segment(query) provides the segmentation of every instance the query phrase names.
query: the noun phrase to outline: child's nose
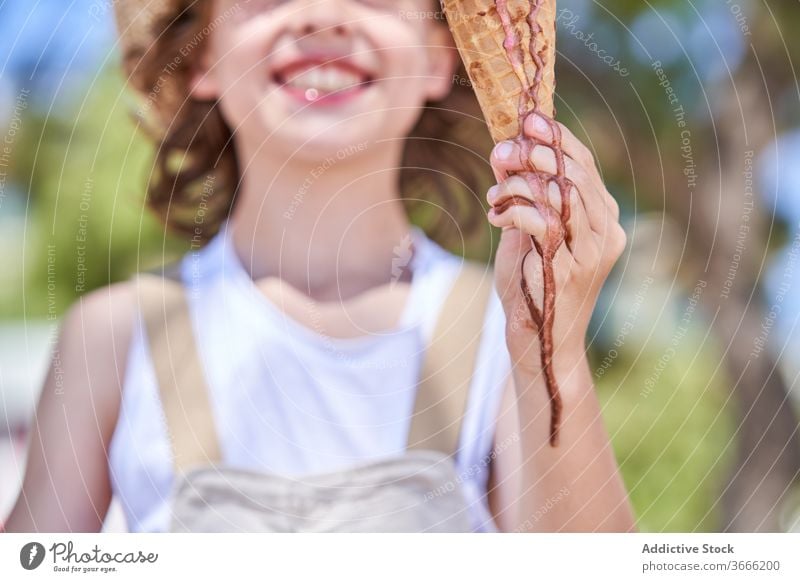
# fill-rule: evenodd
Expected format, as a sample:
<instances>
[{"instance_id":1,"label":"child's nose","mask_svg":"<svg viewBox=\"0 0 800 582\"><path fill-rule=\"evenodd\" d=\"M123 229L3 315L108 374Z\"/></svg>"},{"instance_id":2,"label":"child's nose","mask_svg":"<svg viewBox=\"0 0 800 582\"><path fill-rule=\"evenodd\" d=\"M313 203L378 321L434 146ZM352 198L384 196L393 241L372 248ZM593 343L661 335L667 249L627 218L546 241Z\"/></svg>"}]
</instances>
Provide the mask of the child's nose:
<instances>
[{"instance_id":1,"label":"child's nose","mask_svg":"<svg viewBox=\"0 0 800 582\"><path fill-rule=\"evenodd\" d=\"M321 38L342 37L348 34L352 18L348 17L347 3L339 0L307 0L309 6L300 8L297 13L297 31L300 37L317 37Z\"/></svg>"},{"instance_id":2,"label":"child's nose","mask_svg":"<svg viewBox=\"0 0 800 582\"><path fill-rule=\"evenodd\" d=\"M315 34L329 34L335 36L342 36L346 34L346 27L340 24L336 24L324 27L318 26L312 23L305 23L298 31L304 36L309 36Z\"/></svg>"}]
</instances>

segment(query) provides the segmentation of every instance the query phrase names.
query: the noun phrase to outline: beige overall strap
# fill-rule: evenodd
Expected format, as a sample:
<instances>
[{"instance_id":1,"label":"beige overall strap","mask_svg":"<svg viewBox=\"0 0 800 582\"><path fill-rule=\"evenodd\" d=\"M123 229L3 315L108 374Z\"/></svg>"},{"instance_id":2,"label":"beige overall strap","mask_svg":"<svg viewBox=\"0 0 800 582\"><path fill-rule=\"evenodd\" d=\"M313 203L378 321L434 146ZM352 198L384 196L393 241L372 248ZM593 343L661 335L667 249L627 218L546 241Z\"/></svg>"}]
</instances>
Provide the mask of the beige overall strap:
<instances>
[{"instance_id":1,"label":"beige overall strap","mask_svg":"<svg viewBox=\"0 0 800 582\"><path fill-rule=\"evenodd\" d=\"M220 460L220 452L203 368L195 342L185 289L182 283L167 275L144 273L138 276L139 305L146 331L148 342L174 457L173 463L176 470L182 470L194 464L212 464Z\"/></svg>"},{"instance_id":2,"label":"beige overall strap","mask_svg":"<svg viewBox=\"0 0 800 582\"><path fill-rule=\"evenodd\" d=\"M465 261L438 318L431 341L425 353L408 441L408 449L430 449L453 455L457 452L463 417L466 410L470 386L476 362L487 305L494 282L492 269L488 265Z\"/></svg>"}]
</instances>

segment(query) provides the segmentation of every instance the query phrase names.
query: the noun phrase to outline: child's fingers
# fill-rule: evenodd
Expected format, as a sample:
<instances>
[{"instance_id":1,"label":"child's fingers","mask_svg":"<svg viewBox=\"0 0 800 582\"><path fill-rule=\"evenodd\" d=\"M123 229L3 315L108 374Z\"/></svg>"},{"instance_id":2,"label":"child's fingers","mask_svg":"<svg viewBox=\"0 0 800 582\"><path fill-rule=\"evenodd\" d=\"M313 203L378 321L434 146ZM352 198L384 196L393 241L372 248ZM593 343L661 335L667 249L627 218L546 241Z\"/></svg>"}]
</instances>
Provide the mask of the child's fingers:
<instances>
[{"instance_id":1,"label":"child's fingers","mask_svg":"<svg viewBox=\"0 0 800 582\"><path fill-rule=\"evenodd\" d=\"M601 254L618 256L624 249L625 235L617 220L612 217L604 208L596 216L585 204L585 199L576 188L572 187L569 195L570 215L567 225L567 231L569 235L566 246L574 259L578 264L594 268L601 259ZM560 209L560 191L557 184L550 182L548 194L553 208Z\"/></svg>"},{"instance_id":2,"label":"child's fingers","mask_svg":"<svg viewBox=\"0 0 800 582\"><path fill-rule=\"evenodd\" d=\"M504 141L497 144L491 154L490 162L495 172L495 177L499 183L509 175L530 170L524 163L519 145L510 141ZM555 175L557 171L557 164L554 150L547 145L537 145L532 148L529 160L535 170ZM571 179L578 174L583 174L588 181L589 177L584 168L583 168L566 154L564 158L566 176Z\"/></svg>"},{"instance_id":3,"label":"child's fingers","mask_svg":"<svg viewBox=\"0 0 800 582\"><path fill-rule=\"evenodd\" d=\"M513 196L532 200L532 193L527 181L518 176L511 176L508 180L492 187L487 194L488 201L493 206L488 215L489 223L503 229L516 228L544 244L548 233L548 220L554 221L553 213L546 216L534 207L526 204L512 205L500 214L494 206ZM593 231L583 201L577 189L572 187L568 199L570 210L570 217L566 226L569 242L564 241L568 251L578 264L593 265L598 258L597 236ZM553 210L558 214L561 210L561 195L557 184L550 182L547 194Z\"/></svg>"},{"instance_id":4,"label":"child's fingers","mask_svg":"<svg viewBox=\"0 0 800 582\"><path fill-rule=\"evenodd\" d=\"M605 200L607 193L604 187L599 191L594 182L578 163L565 156L566 175L577 190L583 204L591 229L599 235L607 229L610 219L616 221L616 217L612 218L608 205ZM536 168L553 175L556 163L555 155L552 149L545 146L537 146L532 153L532 162ZM560 192L556 185L554 193L553 188L549 188L550 202L561 213Z\"/></svg>"},{"instance_id":5,"label":"child's fingers","mask_svg":"<svg viewBox=\"0 0 800 582\"><path fill-rule=\"evenodd\" d=\"M594 230L594 221L604 222L607 218L607 214L611 209L606 199L609 195L603 185L599 189L590 175L582 165L566 155L564 156L565 172L567 179L573 183L578 190L582 198ZM554 150L548 146L538 145L531 152L531 163L537 170L554 176L557 171L557 162ZM602 232L602 225L598 225L597 233ZM615 210L618 217L618 206Z\"/></svg>"},{"instance_id":6,"label":"child's fingers","mask_svg":"<svg viewBox=\"0 0 800 582\"><path fill-rule=\"evenodd\" d=\"M568 247L571 253L579 264L591 264L596 261L597 247L593 230L584 204L579 192L573 187L569 195L570 215L567 225L568 237ZM556 184L551 184L550 189L559 192ZM555 194L551 193L551 197Z\"/></svg>"},{"instance_id":7,"label":"child's fingers","mask_svg":"<svg viewBox=\"0 0 800 582\"><path fill-rule=\"evenodd\" d=\"M617 218L619 214L619 206L606 190L596 170L594 159L586 147L564 126L557 124L565 134L562 141L564 155L565 173L568 179L578 186L581 192L600 196L600 201L608 207ZM496 180L501 183L511 174L522 172L528 170L523 162L519 145L511 141L504 141L497 144L492 152L490 160ZM532 150L529 161L536 170L554 175L557 173L557 162L554 150L546 145L537 145ZM529 135L552 145L552 132L547 128L543 133ZM536 119L543 119L535 115L531 115L526 120L526 126L532 126Z\"/></svg>"},{"instance_id":8,"label":"child's fingers","mask_svg":"<svg viewBox=\"0 0 800 582\"><path fill-rule=\"evenodd\" d=\"M512 196L520 196L528 199L532 201L533 197L529 184L525 179L517 175L513 175L489 189L487 193L487 202L493 206L500 200Z\"/></svg>"},{"instance_id":9,"label":"child's fingers","mask_svg":"<svg viewBox=\"0 0 800 582\"><path fill-rule=\"evenodd\" d=\"M488 216L490 223L497 227L504 228L516 227L535 237L544 236L546 229L544 218L532 205L515 205L500 213L497 208L492 208ZM515 175L510 177L505 181L490 188L487 194L487 199L490 205L494 206L511 197L518 197L533 201L533 194L530 186L524 178Z\"/></svg>"},{"instance_id":10,"label":"child's fingers","mask_svg":"<svg viewBox=\"0 0 800 582\"><path fill-rule=\"evenodd\" d=\"M530 160L533 167L541 172L553 175L557 175L557 162L555 152L551 147L540 145L536 145L531 152ZM565 172L566 177L574 183L591 184L594 186L592 179L583 166L565 154L564 158Z\"/></svg>"},{"instance_id":11,"label":"child's fingers","mask_svg":"<svg viewBox=\"0 0 800 582\"><path fill-rule=\"evenodd\" d=\"M597 167L596 161L591 151L565 125L555 122L561 135L562 150L565 154L565 171L572 181L577 184L583 177L593 183L602 201L613 215L616 221L619 217L619 205L606 189ZM553 132L548 122L536 114L527 116L523 126L526 135L552 146L554 142ZM545 164L539 169L555 174L555 155L552 149L542 146L534 148L534 155L538 149L539 163ZM576 172L575 167L581 168ZM575 174L574 178L569 174Z\"/></svg>"},{"instance_id":12,"label":"child's fingers","mask_svg":"<svg viewBox=\"0 0 800 582\"><path fill-rule=\"evenodd\" d=\"M569 243L565 242L566 249L578 264L594 264L597 259L597 251L596 238L589 225L586 213L577 191L573 188L569 200L571 211L570 219L567 224L567 230L569 234ZM515 205L508 208L499 215L494 207L487 216L491 224L501 229L516 228L544 244L548 233L548 219L534 207L523 205ZM556 192L550 192L550 198L559 195L556 185L552 185ZM554 216L550 215L549 219L554 221Z\"/></svg>"},{"instance_id":13,"label":"child's fingers","mask_svg":"<svg viewBox=\"0 0 800 582\"><path fill-rule=\"evenodd\" d=\"M524 121L523 128L525 135L551 146L555 145L555 138L550 123L556 124L556 130L561 136L561 147L565 154L582 164L595 167L594 157L591 152L567 127L560 123L555 121L548 121L536 114L530 114Z\"/></svg>"},{"instance_id":14,"label":"child's fingers","mask_svg":"<svg viewBox=\"0 0 800 582\"><path fill-rule=\"evenodd\" d=\"M537 114L529 114L523 122L523 133L528 137L534 138L552 145L554 141L554 137L551 124L556 122Z\"/></svg>"},{"instance_id":15,"label":"child's fingers","mask_svg":"<svg viewBox=\"0 0 800 582\"><path fill-rule=\"evenodd\" d=\"M504 229L511 228L516 228L538 240L543 240L547 231L547 224L543 216L533 207L518 205L509 208L499 216L494 208L489 211L488 217L489 221L493 226Z\"/></svg>"},{"instance_id":16,"label":"child's fingers","mask_svg":"<svg viewBox=\"0 0 800 582\"><path fill-rule=\"evenodd\" d=\"M522 163L520 155L520 148L516 143L509 141L502 141L497 144L493 150L490 157L490 163L493 169L497 182L502 182L507 178L509 174L520 172L525 170Z\"/></svg>"},{"instance_id":17,"label":"child's fingers","mask_svg":"<svg viewBox=\"0 0 800 582\"><path fill-rule=\"evenodd\" d=\"M515 175L491 187L486 194L486 199L490 206L497 206L499 201L515 196L534 201L534 194L531 190L531 186L526 179L521 176ZM547 186L547 198L553 210L560 215L562 211L561 191L556 183L551 181ZM587 217L586 205L577 189L573 187L568 194L570 206L577 202L581 208L581 216ZM591 229L590 217L587 221ZM498 214L496 210L494 214Z\"/></svg>"}]
</instances>

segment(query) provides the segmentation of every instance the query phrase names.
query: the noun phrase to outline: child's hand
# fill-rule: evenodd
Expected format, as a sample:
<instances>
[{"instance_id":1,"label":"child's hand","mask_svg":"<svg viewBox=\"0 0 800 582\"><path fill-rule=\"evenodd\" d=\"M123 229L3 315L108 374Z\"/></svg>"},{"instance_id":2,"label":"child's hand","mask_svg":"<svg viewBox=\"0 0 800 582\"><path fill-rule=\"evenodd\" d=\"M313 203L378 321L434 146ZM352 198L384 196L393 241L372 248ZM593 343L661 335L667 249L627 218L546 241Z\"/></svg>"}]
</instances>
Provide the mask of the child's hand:
<instances>
[{"instance_id":1,"label":"child's hand","mask_svg":"<svg viewBox=\"0 0 800 582\"><path fill-rule=\"evenodd\" d=\"M554 357L553 362L556 373L569 373L578 359L584 356L584 341L590 318L600 290L611 269L625 248L626 236L618 222L619 210L617 203L605 188L591 153L565 126L558 124L561 130L566 176L575 187L570 192L569 244L561 244L553 262L556 285L556 299L553 335ZM544 241L547 230L546 221L534 207L518 205L510 208L498 216L493 208L489 213L489 222L503 230L495 264L496 287L503 303L507 318L506 336L509 350L515 369L536 374L541 370L537 329L533 323L522 293L520 268L524 257L533 246L531 236L540 242ZM522 177L510 175L526 171L520 159L520 148L516 143L508 141L497 145L492 154L491 163L499 183L490 189L486 197L492 206L512 195L533 199L528 184ZM552 175L556 174L556 155L551 147L554 138L548 123L535 115L530 115L524 122L524 135L547 145L536 146L531 152L531 163L537 171ZM525 277L537 305L541 311L543 293L541 259L534 249L524 262ZM556 212L561 213L561 198L557 185L551 184L548 198Z\"/></svg>"}]
</instances>

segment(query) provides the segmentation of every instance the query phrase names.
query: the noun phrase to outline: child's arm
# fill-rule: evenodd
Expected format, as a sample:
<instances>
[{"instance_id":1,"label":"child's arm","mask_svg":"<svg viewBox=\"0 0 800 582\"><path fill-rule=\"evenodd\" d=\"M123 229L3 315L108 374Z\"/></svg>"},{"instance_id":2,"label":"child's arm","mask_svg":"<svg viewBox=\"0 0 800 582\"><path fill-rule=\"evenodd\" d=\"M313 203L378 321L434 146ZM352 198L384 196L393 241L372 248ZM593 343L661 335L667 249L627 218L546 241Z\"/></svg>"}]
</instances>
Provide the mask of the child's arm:
<instances>
[{"instance_id":1,"label":"child's arm","mask_svg":"<svg viewBox=\"0 0 800 582\"><path fill-rule=\"evenodd\" d=\"M510 381L504 393L504 403L498 420L494 455L491 465L491 482L488 499L491 511L501 531L528 532L614 532L635 531L635 520L600 413L600 407L592 389L590 372L584 358L578 358L574 375L562 381L565 409L561 445L556 448L550 447L547 438L549 431L549 403L544 383L539 378L530 384L531 397L518 398L515 379Z\"/></svg>"},{"instance_id":2,"label":"child's arm","mask_svg":"<svg viewBox=\"0 0 800 582\"><path fill-rule=\"evenodd\" d=\"M567 177L575 186L570 195L570 244L562 244L553 261L556 285L553 365L563 405L559 447L550 447L551 405L542 369L537 327L531 322L520 285L522 259L531 247L531 235L539 242L546 237L547 224L533 206L514 206L500 215L490 214L490 221L503 230L495 264L496 283L507 317L506 339L513 364L495 437L496 452L492 468L491 507L501 529L508 531L626 531L635 529L635 521L603 421L585 351L585 335L601 286L625 247L625 234L618 222L619 208L605 188L590 151L561 124ZM499 179L524 170L517 145L504 157L502 144L494 151L491 162ZM537 305L541 305L542 274L539 257L534 250L525 262L525 275ZM489 203L510 195L532 198L525 181L510 178L489 191ZM532 163L538 171L554 175L557 166L552 148L540 146L532 150ZM532 115L525 122L525 134L552 145L554 139L546 123L538 130ZM553 206L560 211L560 196L556 187L550 197Z\"/></svg>"},{"instance_id":3,"label":"child's arm","mask_svg":"<svg viewBox=\"0 0 800 582\"><path fill-rule=\"evenodd\" d=\"M129 283L124 283L98 290L84 297L70 309L63 321L57 344L39 401L31 433L27 464L21 492L5 526L8 532L85 532L100 531L111 499L107 457L108 446L116 423L128 346L131 333L134 302Z\"/></svg>"}]
</instances>

